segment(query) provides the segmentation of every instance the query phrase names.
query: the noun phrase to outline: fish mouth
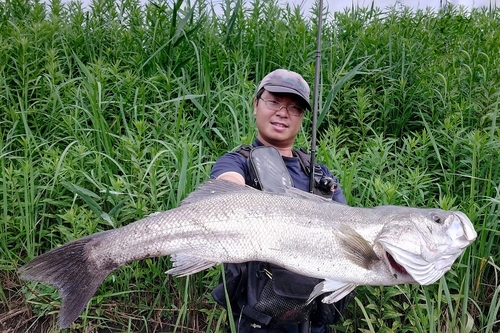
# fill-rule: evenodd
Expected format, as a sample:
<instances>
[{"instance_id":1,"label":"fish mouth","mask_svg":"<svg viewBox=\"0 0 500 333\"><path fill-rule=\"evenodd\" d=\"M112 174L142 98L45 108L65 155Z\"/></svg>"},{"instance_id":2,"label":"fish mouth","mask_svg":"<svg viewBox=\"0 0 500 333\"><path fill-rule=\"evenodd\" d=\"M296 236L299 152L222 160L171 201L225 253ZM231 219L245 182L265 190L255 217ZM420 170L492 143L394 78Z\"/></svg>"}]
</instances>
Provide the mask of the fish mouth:
<instances>
[{"instance_id":1,"label":"fish mouth","mask_svg":"<svg viewBox=\"0 0 500 333\"><path fill-rule=\"evenodd\" d=\"M473 242L477 237L477 233L468 217L463 213L459 211L454 211L455 217L454 221L450 227L446 232L454 244L455 246L463 250Z\"/></svg>"},{"instance_id":2,"label":"fish mouth","mask_svg":"<svg viewBox=\"0 0 500 333\"><path fill-rule=\"evenodd\" d=\"M416 282L409 272L407 270L404 263L399 263L395 257L399 256L394 252L401 250L390 245L385 244L381 242L383 250L383 259L389 269L390 273L394 278L399 280L403 280L407 282Z\"/></svg>"},{"instance_id":3,"label":"fish mouth","mask_svg":"<svg viewBox=\"0 0 500 333\"><path fill-rule=\"evenodd\" d=\"M435 268L434 263L429 263L418 255L404 250L391 244L383 243L385 261L393 277L404 282L416 282L422 285L426 285L436 282L444 273L444 272Z\"/></svg>"},{"instance_id":4,"label":"fish mouth","mask_svg":"<svg viewBox=\"0 0 500 333\"><path fill-rule=\"evenodd\" d=\"M391 273L393 273L393 275L399 275L403 274L405 275L409 275L409 274L403 266L398 263L397 262L391 254L387 252L385 252L385 255L390 268L391 268Z\"/></svg>"}]
</instances>

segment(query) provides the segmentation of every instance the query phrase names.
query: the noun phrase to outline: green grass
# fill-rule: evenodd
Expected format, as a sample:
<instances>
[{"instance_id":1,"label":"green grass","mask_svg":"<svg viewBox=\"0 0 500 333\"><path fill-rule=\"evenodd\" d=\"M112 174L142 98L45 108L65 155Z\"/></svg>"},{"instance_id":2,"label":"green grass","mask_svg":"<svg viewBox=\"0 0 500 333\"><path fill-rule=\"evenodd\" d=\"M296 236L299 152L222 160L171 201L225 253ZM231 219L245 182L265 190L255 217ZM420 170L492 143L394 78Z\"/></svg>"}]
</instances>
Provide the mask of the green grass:
<instances>
[{"instance_id":1,"label":"green grass","mask_svg":"<svg viewBox=\"0 0 500 333\"><path fill-rule=\"evenodd\" d=\"M280 66L298 71L313 85L317 23L314 15L302 15L297 8L279 7L276 1L224 2L219 17L206 2L155 1L142 8L137 1L96 0L86 11L76 2L0 1L0 220L0 329L18 331L38 327L44 332L58 332L54 322L60 303L53 288L19 281L14 271L29 259L59 245L91 233L128 224L152 212L173 208L207 176L217 156L255 138L251 100L258 82L268 72ZM500 13L498 9L475 9L468 13L457 7L447 7L437 12L404 9L354 8L341 13L324 13L317 157L338 175L350 205L367 207L390 204L462 210L472 219L479 237L441 280L430 286L361 287L347 311L345 321L331 328L336 332L498 332L500 328L499 246L500 186L500 133L499 123L500 79ZM135 262L111 273L69 333L103 330L135 332L196 331L217 332L230 323L226 311L215 304L208 293L219 280L219 267L179 280L163 273L171 266L167 257ZM311 117L306 117L296 145L309 146Z\"/></svg>"}]
</instances>

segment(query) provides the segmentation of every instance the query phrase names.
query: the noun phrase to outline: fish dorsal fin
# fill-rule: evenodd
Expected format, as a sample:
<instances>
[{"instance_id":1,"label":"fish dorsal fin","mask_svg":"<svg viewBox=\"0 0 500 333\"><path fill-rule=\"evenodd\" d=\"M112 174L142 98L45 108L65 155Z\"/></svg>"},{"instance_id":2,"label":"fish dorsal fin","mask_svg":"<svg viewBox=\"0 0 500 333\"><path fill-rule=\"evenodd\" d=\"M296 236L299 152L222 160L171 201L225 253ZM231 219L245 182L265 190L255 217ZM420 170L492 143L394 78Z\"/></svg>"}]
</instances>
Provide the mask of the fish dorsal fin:
<instances>
[{"instance_id":1,"label":"fish dorsal fin","mask_svg":"<svg viewBox=\"0 0 500 333\"><path fill-rule=\"evenodd\" d=\"M238 193L248 191L257 191L257 190L248 186L243 186L227 180L217 179L209 179L202 183L196 190L191 193L182 201L180 205L184 205L193 203L201 201L209 197L214 197L212 196L233 193L231 194Z\"/></svg>"},{"instance_id":2,"label":"fish dorsal fin","mask_svg":"<svg viewBox=\"0 0 500 333\"><path fill-rule=\"evenodd\" d=\"M303 199L311 201L318 203L330 203L340 205L340 204L336 202L331 199L322 197L318 195L308 192L296 188L290 187L285 187L284 189L284 193L281 194L284 195L295 198Z\"/></svg>"},{"instance_id":3,"label":"fish dorsal fin","mask_svg":"<svg viewBox=\"0 0 500 333\"><path fill-rule=\"evenodd\" d=\"M318 203L328 203L340 205L332 200L307 192L301 190L296 188L283 186L283 192L277 193L257 190L247 185L243 186L227 180L219 179L209 179L201 184L198 188L187 196L181 203L181 205L192 204L190 203L198 202L215 195L232 194L246 192L264 192L270 195L278 195L307 200Z\"/></svg>"}]
</instances>

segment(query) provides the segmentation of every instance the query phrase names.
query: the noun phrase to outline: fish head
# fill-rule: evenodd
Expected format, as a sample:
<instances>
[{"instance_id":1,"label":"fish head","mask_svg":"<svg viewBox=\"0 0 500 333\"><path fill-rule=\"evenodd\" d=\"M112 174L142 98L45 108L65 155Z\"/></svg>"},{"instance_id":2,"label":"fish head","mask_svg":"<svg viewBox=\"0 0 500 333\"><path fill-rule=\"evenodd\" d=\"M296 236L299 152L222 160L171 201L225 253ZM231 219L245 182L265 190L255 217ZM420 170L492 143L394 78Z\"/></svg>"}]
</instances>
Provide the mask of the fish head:
<instances>
[{"instance_id":1,"label":"fish head","mask_svg":"<svg viewBox=\"0 0 500 333\"><path fill-rule=\"evenodd\" d=\"M422 285L427 285L433 283L443 276L451 267L454 262L475 239L477 234L470 220L464 213L457 211L446 211L438 209L432 209L400 208L401 212L394 208L393 213L388 213L391 217L382 229L376 240L377 245L383 249L383 258L394 277L408 278L408 274L416 282Z\"/></svg>"}]
</instances>

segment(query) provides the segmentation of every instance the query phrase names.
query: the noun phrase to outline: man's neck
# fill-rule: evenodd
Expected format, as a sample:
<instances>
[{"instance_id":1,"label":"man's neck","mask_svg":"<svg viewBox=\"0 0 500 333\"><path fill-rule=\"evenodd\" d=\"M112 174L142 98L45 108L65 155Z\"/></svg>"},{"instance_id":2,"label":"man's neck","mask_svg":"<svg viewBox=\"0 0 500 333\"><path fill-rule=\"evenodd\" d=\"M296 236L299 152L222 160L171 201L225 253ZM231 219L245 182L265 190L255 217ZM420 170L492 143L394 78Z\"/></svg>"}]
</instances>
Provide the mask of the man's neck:
<instances>
[{"instance_id":1,"label":"man's neck","mask_svg":"<svg viewBox=\"0 0 500 333\"><path fill-rule=\"evenodd\" d=\"M276 148L280 153L282 156L289 157L293 157L292 149L293 147L293 142L292 145L285 145L273 143L268 142L259 137L257 137L257 141L266 146L272 146Z\"/></svg>"}]
</instances>

